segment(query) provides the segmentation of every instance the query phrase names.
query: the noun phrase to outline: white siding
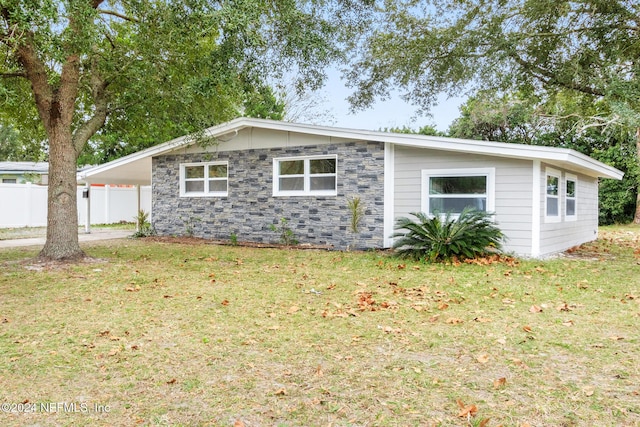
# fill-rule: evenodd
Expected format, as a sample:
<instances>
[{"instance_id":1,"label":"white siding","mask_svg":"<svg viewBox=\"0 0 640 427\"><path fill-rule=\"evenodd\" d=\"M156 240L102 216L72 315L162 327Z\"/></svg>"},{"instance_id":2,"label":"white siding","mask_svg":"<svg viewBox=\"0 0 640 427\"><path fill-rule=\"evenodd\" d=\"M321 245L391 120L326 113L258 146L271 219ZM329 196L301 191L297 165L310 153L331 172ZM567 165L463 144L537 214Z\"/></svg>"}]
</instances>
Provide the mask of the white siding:
<instances>
[{"instance_id":1,"label":"white siding","mask_svg":"<svg viewBox=\"0 0 640 427\"><path fill-rule=\"evenodd\" d=\"M245 128L236 133L234 132L219 137L216 143L207 147L206 151L212 152L257 149L282 148L292 147L326 145L333 143L337 143L353 141L349 139L329 137L329 136L314 135L285 131L255 128ZM184 153L201 153L203 150L200 145L196 144L190 146L184 150Z\"/></svg>"},{"instance_id":2,"label":"white siding","mask_svg":"<svg viewBox=\"0 0 640 427\"><path fill-rule=\"evenodd\" d=\"M548 223L544 222L544 209L546 174L547 165L542 163L540 189L542 202L540 207L542 220L541 227L541 256L548 255L562 251L597 238L598 222L598 178L594 178L561 169L560 192L560 222ZM565 214L566 208L564 194L566 173L577 176L577 189L576 193L577 213L577 220L566 221ZM559 170L555 165L554 169Z\"/></svg>"},{"instance_id":3,"label":"white siding","mask_svg":"<svg viewBox=\"0 0 640 427\"><path fill-rule=\"evenodd\" d=\"M529 255L531 251L532 161L503 158L491 156L482 156L408 147L395 146L395 193L394 202L395 218L407 216L412 212L421 211L421 171L427 169L495 168L495 204L496 222L507 238L505 246L506 251L515 252L521 255Z\"/></svg>"}]
</instances>

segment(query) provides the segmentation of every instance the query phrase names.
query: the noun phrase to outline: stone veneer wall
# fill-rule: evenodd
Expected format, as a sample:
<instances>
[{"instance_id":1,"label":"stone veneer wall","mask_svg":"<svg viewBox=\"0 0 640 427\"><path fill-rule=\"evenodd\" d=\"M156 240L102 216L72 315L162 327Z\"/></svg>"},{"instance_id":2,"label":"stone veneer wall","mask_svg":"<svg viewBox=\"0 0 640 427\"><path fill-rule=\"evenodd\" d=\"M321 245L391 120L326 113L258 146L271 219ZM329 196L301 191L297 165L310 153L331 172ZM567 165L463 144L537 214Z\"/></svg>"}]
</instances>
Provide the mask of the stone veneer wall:
<instances>
[{"instance_id":1,"label":"stone veneer wall","mask_svg":"<svg viewBox=\"0 0 640 427\"><path fill-rule=\"evenodd\" d=\"M384 182L384 144L379 142L351 142L349 143L287 148L279 148L161 156L153 158L152 179L152 198L153 226L159 235L193 235L199 237L229 240L233 234L239 241L262 242L279 242L279 233L270 229L271 224L278 225L282 218L286 218L295 238L301 244L331 245L337 249L383 248ZM321 155L337 153L337 196L273 197L273 158L295 156ZM229 165L228 197L179 197L179 171L181 163L227 160ZM366 211L357 235L350 230L351 215L346 202L353 197L360 197Z\"/></svg>"}]
</instances>

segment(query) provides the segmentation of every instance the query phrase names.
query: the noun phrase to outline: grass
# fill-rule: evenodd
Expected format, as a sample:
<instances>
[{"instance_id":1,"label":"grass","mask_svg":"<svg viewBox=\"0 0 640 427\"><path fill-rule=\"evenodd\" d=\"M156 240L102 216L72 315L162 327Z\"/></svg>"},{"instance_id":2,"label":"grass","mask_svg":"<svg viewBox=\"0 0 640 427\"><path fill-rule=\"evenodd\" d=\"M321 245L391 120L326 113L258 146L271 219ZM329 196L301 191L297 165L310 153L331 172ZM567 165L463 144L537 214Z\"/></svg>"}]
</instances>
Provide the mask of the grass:
<instances>
[{"instance_id":1,"label":"grass","mask_svg":"<svg viewBox=\"0 0 640 427\"><path fill-rule=\"evenodd\" d=\"M482 265L433 265L399 260L378 252L356 253L267 249L127 240L93 243L84 250L103 261L63 267L31 265L23 260L36 255L37 248L0 250L0 376L2 402L33 404L57 402L71 406L37 407L37 413L0 413L0 425L79 426L89 425L256 426L408 426L640 426L640 271L640 228L616 227L601 230L601 239L559 259Z\"/></svg>"}]
</instances>

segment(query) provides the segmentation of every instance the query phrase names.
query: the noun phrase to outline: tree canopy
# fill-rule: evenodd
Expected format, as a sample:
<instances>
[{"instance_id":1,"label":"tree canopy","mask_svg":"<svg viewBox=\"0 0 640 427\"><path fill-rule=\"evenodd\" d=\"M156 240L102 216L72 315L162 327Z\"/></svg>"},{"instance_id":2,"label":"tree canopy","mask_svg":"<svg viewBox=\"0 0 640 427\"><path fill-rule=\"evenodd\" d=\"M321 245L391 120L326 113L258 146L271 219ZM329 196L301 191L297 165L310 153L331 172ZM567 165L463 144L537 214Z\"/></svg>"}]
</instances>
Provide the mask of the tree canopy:
<instances>
[{"instance_id":1,"label":"tree canopy","mask_svg":"<svg viewBox=\"0 0 640 427\"><path fill-rule=\"evenodd\" d=\"M431 107L442 92L457 96L463 90L487 89L505 91L519 90L525 93L553 93L560 89L567 89L598 98L606 98L617 118L636 128L640 123L640 28L640 3L628 0L590 0L578 1L556 0L456 0L447 2L410 0L388 2L384 20L369 39L361 54L354 59L350 80L356 91L350 99L355 107L367 107L378 97L388 96L391 89L403 88L406 98L424 107Z\"/></svg>"},{"instance_id":2,"label":"tree canopy","mask_svg":"<svg viewBox=\"0 0 640 427\"><path fill-rule=\"evenodd\" d=\"M113 150L119 144L141 148L238 116L245 101L264 89L265 81L294 70L300 87L318 88L323 83L325 66L342 57L341 44L351 40L350 31L360 26L369 2L354 0L277 0L273 1L239 0L224 1L198 0L0 0L0 120L15 126L22 138L45 142L48 151L50 171L47 241L41 255L46 258L74 258L82 255L77 242L75 204L75 168L78 157L91 137Z\"/></svg>"}]
</instances>

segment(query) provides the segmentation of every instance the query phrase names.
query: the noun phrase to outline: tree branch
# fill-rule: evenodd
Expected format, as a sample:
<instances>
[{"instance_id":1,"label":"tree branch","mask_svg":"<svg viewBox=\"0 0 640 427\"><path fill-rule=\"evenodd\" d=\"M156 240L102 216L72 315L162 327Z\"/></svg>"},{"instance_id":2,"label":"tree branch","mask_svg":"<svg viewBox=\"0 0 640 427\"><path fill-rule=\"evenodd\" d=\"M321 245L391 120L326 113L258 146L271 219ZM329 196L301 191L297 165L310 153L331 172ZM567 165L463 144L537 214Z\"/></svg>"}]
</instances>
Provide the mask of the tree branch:
<instances>
[{"instance_id":1,"label":"tree branch","mask_svg":"<svg viewBox=\"0 0 640 427\"><path fill-rule=\"evenodd\" d=\"M0 73L0 78L27 78L27 74L24 72L16 72L12 73Z\"/></svg>"},{"instance_id":2,"label":"tree branch","mask_svg":"<svg viewBox=\"0 0 640 427\"><path fill-rule=\"evenodd\" d=\"M31 33L26 37L24 37L16 48L16 52L18 60L24 69L26 74L26 78L30 81L35 99L38 112L46 130L49 127L51 118L49 114L53 99L53 91L48 82L48 76L47 69L45 65L38 56L31 42Z\"/></svg>"},{"instance_id":3,"label":"tree branch","mask_svg":"<svg viewBox=\"0 0 640 427\"><path fill-rule=\"evenodd\" d=\"M98 13L112 16L131 22L139 23L139 20L119 13L115 11L101 9L97 9Z\"/></svg>"},{"instance_id":4,"label":"tree branch","mask_svg":"<svg viewBox=\"0 0 640 427\"><path fill-rule=\"evenodd\" d=\"M563 87L594 96L605 96L604 92L590 86L580 84L574 81L563 81L558 79L556 74L539 66L540 65L529 63L514 52L508 52L508 55L529 74L543 82L553 85Z\"/></svg>"},{"instance_id":5,"label":"tree branch","mask_svg":"<svg viewBox=\"0 0 640 427\"><path fill-rule=\"evenodd\" d=\"M93 58L91 66L91 89L95 107L94 114L76 130L73 136L73 143L76 153L80 153L87 142L105 123L108 113L108 96L106 90L108 82L103 79L97 67L97 60Z\"/></svg>"}]
</instances>

